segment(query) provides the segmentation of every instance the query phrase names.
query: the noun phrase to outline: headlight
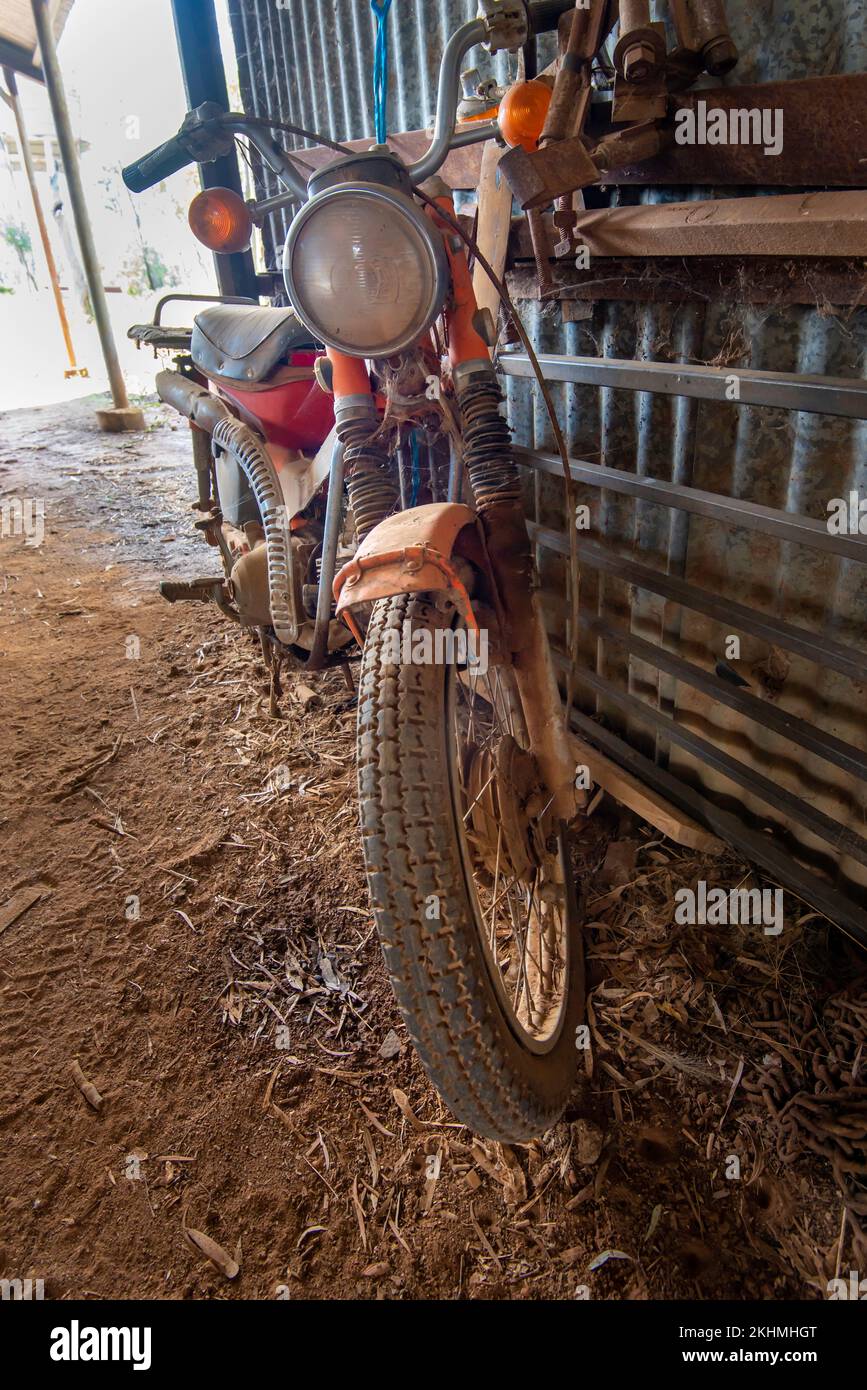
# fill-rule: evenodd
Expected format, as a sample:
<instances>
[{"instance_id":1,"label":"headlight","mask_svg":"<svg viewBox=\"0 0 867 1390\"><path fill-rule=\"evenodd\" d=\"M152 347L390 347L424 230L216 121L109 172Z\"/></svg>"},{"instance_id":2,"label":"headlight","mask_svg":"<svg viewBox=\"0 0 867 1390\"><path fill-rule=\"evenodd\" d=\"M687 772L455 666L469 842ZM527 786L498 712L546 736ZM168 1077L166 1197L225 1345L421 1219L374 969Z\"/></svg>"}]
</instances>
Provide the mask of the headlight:
<instances>
[{"instance_id":1,"label":"headlight","mask_svg":"<svg viewBox=\"0 0 867 1390\"><path fill-rule=\"evenodd\" d=\"M442 308L447 288L447 263L441 236L410 196L388 187L366 183L344 183L320 193L301 209L290 227L284 251L284 278L287 292L300 319L315 336L328 345L358 357L384 357L410 346L429 328Z\"/></svg>"}]
</instances>

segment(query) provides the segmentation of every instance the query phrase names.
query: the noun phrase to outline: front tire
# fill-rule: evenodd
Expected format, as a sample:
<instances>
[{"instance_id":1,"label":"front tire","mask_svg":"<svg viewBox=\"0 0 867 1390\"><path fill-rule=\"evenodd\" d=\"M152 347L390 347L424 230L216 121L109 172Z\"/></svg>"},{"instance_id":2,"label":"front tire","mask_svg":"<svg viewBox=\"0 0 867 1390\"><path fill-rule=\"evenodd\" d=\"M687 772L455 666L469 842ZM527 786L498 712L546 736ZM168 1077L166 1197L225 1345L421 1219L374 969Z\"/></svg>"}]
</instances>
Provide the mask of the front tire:
<instances>
[{"instance_id":1,"label":"front tire","mask_svg":"<svg viewBox=\"0 0 867 1390\"><path fill-rule=\"evenodd\" d=\"M492 675L486 701L466 687L453 664L413 664L394 659L407 623L413 635L426 628L432 638L452 622L420 596L402 595L377 602L367 634L359 688L358 723L358 779L363 847L369 889L387 968L401 1013L428 1075L458 1119L480 1135L505 1142L526 1141L554 1125L567 1105L576 1075L576 1028L584 1016L584 982L579 917L564 828L550 825L544 843L531 827L526 843L540 843L534 868L520 847L511 857L500 826L517 824L502 773L491 771L485 784L469 781L468 756L484 769L504 766L502 752L528 763L510 733L497 733L493 713L501 675ZM496 863L489 843L482 847L486 824L496 829ZM484 733L471 727L477 711L488 711ZM506 872L523 863L505 888ZM471 710L469 733L464 706Z\"/></svg>"}]
</instances>

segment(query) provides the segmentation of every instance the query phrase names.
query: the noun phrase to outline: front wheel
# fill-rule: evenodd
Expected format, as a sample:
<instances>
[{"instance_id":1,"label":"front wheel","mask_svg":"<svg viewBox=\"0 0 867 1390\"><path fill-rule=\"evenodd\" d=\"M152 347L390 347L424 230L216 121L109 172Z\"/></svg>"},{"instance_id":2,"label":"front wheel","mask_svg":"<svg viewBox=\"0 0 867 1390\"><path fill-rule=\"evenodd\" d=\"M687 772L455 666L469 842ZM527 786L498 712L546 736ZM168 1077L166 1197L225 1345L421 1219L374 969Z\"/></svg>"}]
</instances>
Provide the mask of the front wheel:
<instances>
[{"instance_id":1,"label":"front wheel","mask_svg":"<svg viewBox=\"0 0 867 1390\"><path fill-rule=\"evenodd\" d=\"M367 634L359 688L358 775L362 836L369 889L387 967L399 1007L427 1073L458 1119L481 1135L506 1142L531 1139L558 1121L568 1101L576 1075L576 1029L584 1014L584 982L579 917L564 828L551 821L533 761L524 746L520 708L508 666L459 667L453 658L460 644L443 640L453 622L420 596L402 595L377 602Z\"/></svg>"}]
</instances>

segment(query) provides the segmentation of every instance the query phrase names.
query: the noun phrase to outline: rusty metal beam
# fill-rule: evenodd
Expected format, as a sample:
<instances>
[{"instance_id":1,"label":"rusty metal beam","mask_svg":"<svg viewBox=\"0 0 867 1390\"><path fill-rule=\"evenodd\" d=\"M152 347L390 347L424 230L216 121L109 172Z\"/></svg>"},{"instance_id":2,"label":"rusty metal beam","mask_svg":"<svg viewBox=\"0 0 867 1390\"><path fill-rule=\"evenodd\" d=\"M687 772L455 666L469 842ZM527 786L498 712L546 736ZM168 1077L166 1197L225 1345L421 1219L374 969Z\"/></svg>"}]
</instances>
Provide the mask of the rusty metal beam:
<instances>
[{"instance_id":1,"label":"rusty metal beam","mask_svg":"<svg viewBox=\"0 0 867 1390\"><path fill-rule=\"evenodd\" d=\"M831 921L863 945L867 945L867 913L850 897L802 865L766 831L753 829L737 816L703 795L683 780L657 765L617 736L580 711L573 709L569 715L571 726L620 765L713 831L769 873L780 883L824 914ZM555 654L555 665L564 670L568 668L568 662Z\"/></svg>"},{"instance_id":2,"label":"rusty metal beam","mask_svg":"<svg viewBox=\"0 0 867 1390\"><path fill-rule=\"evenodd\" d=\"M784 141L779 155L764 155L762 145L671 144L661 153L643 158L640 163L629 156L619 164L610 161L596 182L604 184L806 186L867 187L867 165L863 153L867 145L867 73L704 89L670 96L670 127L673 133L676 114L680 109L695 112L700 101L709 110L782 110ZM532 153L517 148L506 155L500 165L522 207L541 207L585 184L586 144L581 140L564 140Z\"/></svg>"},{"instance_id":3,"label":"rusty metal beam","mask_svg":"<svg viewBox=\"0 0 867 1390\"><path fill-rule=\"evenodd\" d=\"M786 542L799 544L863 564L867 564L867 537L831 534L825 522L799 514L675 483L576 459L570 459L570 475L575 482L633 497L641 501L676 509L774 537ZM560 456L535 451L516 446L514 451L518 462L550 475L563 478L563 465Z\"/></svg>"},{"instance_id":4,"label":"rusty metal beam","mask_svg":"<svg viewBox=\"0 0 867 1390\"><path fill-rule=\"evenodd\" d=\"M647 205L590 211L579 214L575 227L592 256L782 256L867 257L867 191L835 191Z\"/></svg>"},{"instance_id":5,"label":"rusty metal beam","mask_svg":"<svg viewBox=\"0 0 867 1390\"><path fill-rule=\"evenodd\" d=\"M791 260L779 257L734 257L723 260L717 256L682 258L594 258L591 271L578 270L567 262L551 262L547 296L569 301L589 302L617 300L639 303L686 303L715 301L778 306L801 304L822 307L829 305L863 305L867 299L867 260L817 258L808 260ZM536 268L520 264L507 273L507 284L513 299L539 300L542 296Z\"/></svg>"},{"instance_id":6,"label":"rusty metal beam","mask_svg":"<svg viewBox=\"0 0 867 1390\"><path fill-rule=\"evenodd\" d=\"M811 662L833 669L858 682L867 682L867 655L837 642L706 590L608 551L598 543L582 540L580 544L580 563L657 594L724 625L728 631L735 630L748 633L770 644L776 644ZM566 556L570 553L568 536L528 521L528 529L533 543Z\"/></svg>"}]
</instances>

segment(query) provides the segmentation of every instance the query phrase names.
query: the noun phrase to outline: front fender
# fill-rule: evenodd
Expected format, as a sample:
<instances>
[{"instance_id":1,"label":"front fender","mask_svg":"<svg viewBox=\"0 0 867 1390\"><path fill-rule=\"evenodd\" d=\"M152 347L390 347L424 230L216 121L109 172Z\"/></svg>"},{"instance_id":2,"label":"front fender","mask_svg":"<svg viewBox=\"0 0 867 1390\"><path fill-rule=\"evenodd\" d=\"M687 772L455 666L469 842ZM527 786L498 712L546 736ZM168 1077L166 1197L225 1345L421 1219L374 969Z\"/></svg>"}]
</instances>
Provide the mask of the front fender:
<instances>
[{"instance_id":1,"label":"front fender","mask_svg":"<svg viewBox=\"0 0 867 1390\"><path fill-rule=\"evenodd\" d=\"M337 614L343 618L361 644L362 640L351 611L355 606L402 593L435 592L447 594L471 631L478 633L479 627L466 586L455 563L458 558L472 563L483 575L499 618L499 606L480 524L476 513L462 503L431 503L396 513L377 525L364 540L355 555L336 575L333 587Z\"/></svg>"}]
</instances>

